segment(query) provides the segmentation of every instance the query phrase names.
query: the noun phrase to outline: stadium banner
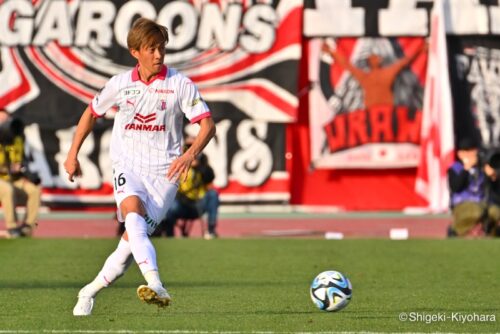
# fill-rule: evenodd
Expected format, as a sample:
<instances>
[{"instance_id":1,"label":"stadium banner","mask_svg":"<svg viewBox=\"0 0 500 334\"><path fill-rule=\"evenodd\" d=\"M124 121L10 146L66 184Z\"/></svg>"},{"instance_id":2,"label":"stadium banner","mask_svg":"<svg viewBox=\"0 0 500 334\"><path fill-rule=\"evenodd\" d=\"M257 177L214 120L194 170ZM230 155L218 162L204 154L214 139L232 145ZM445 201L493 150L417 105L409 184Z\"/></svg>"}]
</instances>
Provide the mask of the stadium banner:
<instances>
[{"instance_id":1,"label":"stadium banner","mask_svg":"<svg viewBox=\"0 0 500 334\"><path fill-rule=\"evenodd\" d=\"M312 39L309 44L309 79L312 85L309 98L309 116L312 164L316 168L396 168L417 166L420 155L420 130L427 58L425 36L428 31L427 10L415 8L415 19L402 22L398 19L406 7L389 6L383 1L367 1L354 7L354 2L337 0L305 2L304 34ZM379 12L379 18L375 20L372 14Z\"/></svg>"},{"instance_id":2,"label":"stadium banner","mask_svg":"<svg viewBox=\"0 0 500 334\"><path fill-rule=\"evenodd\" d=\"M312 85L309 98L310 135L312 165L317 168L393 168L417 166L420 156L419 147L420 139L413 135L419 131L422 115L422 98L425 87L425 69L427 56L424 52L418 56L414 54L430 31L430 14L435 1L422 0L389 1L383 0L304 0L304 36L311 39L309 46L309 78ZM498 35L500 31L500 7L497 1L454 0L445 2L446 20L446 31L448 35ZM375 71L371 62L372 55L378 55L379 71ZM412 56L416 57L401 70L398 64ZM373 83L380 78L378 86Z\"/></svg>"},{"instance_id":3,"label":"stadium banner","mask_svg":"<svg viewBox=\"0 0 500 334\"><path fill-rule=\"evenodd\" d=\"M455 123L455 131L457 138L471 137L480 138L484 146L488 148L500 148L500 41L498 36L448 36L450 73L452 85Z\"/></svg>"},{"instance_id":4,"label":"stadium banner","mask_svg":"<svg viewBox=\"0 0 500 334\"><path fill-rule=\"evenodd\" d=\"M166 59L167 65L176 68L193 79L213 113L218 135L207 147L206 152L216 174L215 184L220 188L222 201L285 201L289 199L289 176L285 167L285 124L296 120L298 106L297 89L299 60L301 55L303 0L259 1L208 1L105 0L95 1L73 0L50 1L46 0L0 0L0 81L0 106L24 121L31 160L30 168L40 174L44 191L43 202L69 202L112 203L111 170L108 152L114 110L96 124L95 130L86 141L79 153L84 175L74 183L68 182L62 165L70 145L76 124L83 110L110 77L135 65L135 60L129 55L126 45L127 33L134 19L141 16L153 19L169 28L170 36ZM191 126L186 132L195 131Z\"/></svg>"}]
</instances>

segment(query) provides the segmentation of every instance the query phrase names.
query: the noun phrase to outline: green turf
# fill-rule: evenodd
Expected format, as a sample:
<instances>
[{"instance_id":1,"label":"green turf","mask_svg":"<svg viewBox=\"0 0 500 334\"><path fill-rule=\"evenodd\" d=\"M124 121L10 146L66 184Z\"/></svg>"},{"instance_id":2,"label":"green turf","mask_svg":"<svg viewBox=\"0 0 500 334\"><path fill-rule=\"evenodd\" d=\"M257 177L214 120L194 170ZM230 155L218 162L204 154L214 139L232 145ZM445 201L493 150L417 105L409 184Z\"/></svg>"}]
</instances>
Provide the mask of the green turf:
<instances>
[{"instance_id":1,"label":"green turf","mask_svg":"<svg viewBox=\"0 0 500 334\"><path fill-rule=\"evenodd\" d=\"M60 332L80 330L85 331L169 331L178 333L205 332L254 332L263 331L286 332L335 332L346 331L395 332L498 332L500 325L500 240L417 240L401 241L379 240L346 240L342 241L293 239L221 240L178 240L155 239L161 274L174 300L173 305L164 311L142 303L135 297L135 288L143 282L137 268L133 268L113 286L105 290L98 296L92 317L76 318L71 314L80 287L94 277L106 257L115 247L116 240L33 240L0 240L0 331L16 330L37 331L43 330ZM317 273L330 269L343 271L353 283L353 298L350 305L339 313L329 313L317 310L309 298L309 284ZM463 323L450 318L454 313L473 316L493 315L497 321L472 321ZM398 316L403 312L422 317L421 321L399 321ZM433 322L427 321L432 317L450 317Z\"/></svg>"}]
</instances>

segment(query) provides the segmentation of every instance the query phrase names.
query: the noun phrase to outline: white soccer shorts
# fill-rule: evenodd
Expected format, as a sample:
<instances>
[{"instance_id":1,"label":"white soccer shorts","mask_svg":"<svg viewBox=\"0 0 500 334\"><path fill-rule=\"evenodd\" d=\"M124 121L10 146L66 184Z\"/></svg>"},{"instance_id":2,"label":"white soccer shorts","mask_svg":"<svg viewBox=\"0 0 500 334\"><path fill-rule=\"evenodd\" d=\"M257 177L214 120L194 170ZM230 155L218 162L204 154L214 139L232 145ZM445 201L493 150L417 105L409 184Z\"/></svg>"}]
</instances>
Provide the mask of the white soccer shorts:
<instances>
[{"instance_id":1,"label":"white soccer shorts","mask_svg":"<svg viewBox=\"0 0 500 334\"><path fill-rule=\"evenodd\" d=\"M146 213L145 219L147 226L148 235L152 234L160 223L165 217L168 210L174 201L178 186L176 183L169 182L167 178L139 176L132 172L121 168L114 168L113 175L113 179L114 195L117 206L117 217L120 222L124 222L124 217L122 217L119 208L122 201L129 196L136 196L140 198L145 209Z\"/></svg>"}]
</instances>

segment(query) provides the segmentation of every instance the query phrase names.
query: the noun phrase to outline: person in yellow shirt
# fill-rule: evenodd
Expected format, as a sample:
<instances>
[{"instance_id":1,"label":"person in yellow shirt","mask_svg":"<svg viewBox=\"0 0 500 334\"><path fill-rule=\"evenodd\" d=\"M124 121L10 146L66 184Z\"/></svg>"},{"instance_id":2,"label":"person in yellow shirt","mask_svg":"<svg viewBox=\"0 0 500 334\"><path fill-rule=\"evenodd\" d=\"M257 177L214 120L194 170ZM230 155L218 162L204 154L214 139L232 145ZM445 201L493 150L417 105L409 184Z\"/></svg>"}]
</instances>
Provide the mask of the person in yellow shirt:
<instances>
[{"instance_id":1,"label":"person in yellow shirt","mask_svg":"<svg viewBox=\"0 0 500 334\"><path fill-rule=\"evenodd\" d=\"M37 182L28 179L24 164L24 137L22 131L22 126L20 122L15 123L8 112L4 110L0 110L0 200L2 207L4 219L8 237L13 238L24 236L31 236L37 222L38 215L41 199L41 189ZM16 204L22 202L26 202L26 214L21 224L19 226L16 221Z\"/></svg>"},{"instance_id":2,"label":"person in yellow shirt","mask_svg":"<svg viewBox=\"0 0 500 334\"><path fill-rule=\"evenodd\" d=\"M218 212L220 204L219 193L215 186L214 187L215 174L213 169L208 162L208 157L203 153L199 155L195 169L201 173L204 189L204 194L198 202L198 207L201 215L207 215L207 229L204 234L204 238L208 240L215 239L218 235L216 231L218 216Z\"/></svg>"},{"instance_id":3,"label":"person in yellow shirt","mask_svg":"<svg viewBox=\"0 0 500 334\"><path fill-rule=\"evenodd\" d=\"M181 180L175 200L158 230L155 235L160 236L164 230L167 237L175 237L175 226L178 225L184 238L189 235L189 226L185 223L188 221L199 218L201 214L199 206L199 200L203 198L205 194L205 187L201 172L196 168L199 161L195 159L188 170L186 179ZM183 220L185 224L179 224L177 220Z\"/></svg>"}]
</instances>

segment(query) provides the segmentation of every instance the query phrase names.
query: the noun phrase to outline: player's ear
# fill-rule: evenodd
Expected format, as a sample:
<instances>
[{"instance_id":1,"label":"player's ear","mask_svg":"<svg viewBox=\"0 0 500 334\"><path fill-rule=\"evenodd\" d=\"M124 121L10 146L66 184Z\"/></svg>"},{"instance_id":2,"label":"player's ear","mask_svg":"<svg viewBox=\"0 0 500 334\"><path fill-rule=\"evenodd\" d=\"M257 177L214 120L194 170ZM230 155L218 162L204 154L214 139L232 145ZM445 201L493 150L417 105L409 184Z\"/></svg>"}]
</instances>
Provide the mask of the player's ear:
<instances>
[{"instance_id":1,"label":"player's ear","mask_svg":"<svg viewBox=\"0 0 500 334\"><path fill-rule=\"evenodd\" d=\"M138 59L139 54L139 50L134 49L130 48L129 51L132 56L136 59Z\"/></svg>"}]
</instances>

